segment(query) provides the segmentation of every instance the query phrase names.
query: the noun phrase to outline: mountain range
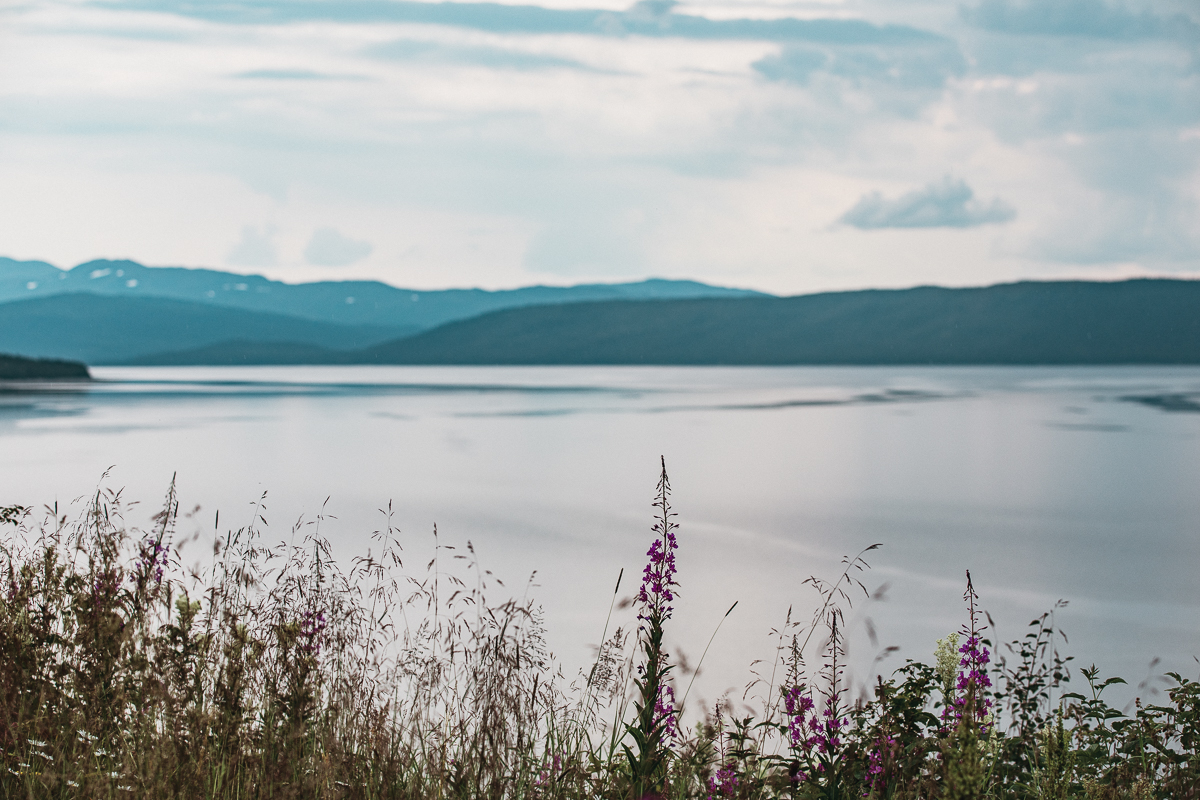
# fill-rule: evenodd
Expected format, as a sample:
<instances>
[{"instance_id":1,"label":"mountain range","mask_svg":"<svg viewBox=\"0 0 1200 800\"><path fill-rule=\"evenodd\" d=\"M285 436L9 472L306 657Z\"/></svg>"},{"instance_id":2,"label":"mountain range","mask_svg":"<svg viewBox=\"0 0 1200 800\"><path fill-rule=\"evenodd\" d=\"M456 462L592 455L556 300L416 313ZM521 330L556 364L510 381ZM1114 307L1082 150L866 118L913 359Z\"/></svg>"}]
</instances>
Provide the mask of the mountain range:
<instances>
[{"instance_id":1,"label":"mountain range","mask_svg":"<svg viewBox=\"0 0 1200 800\"><path fill-rule=\"evenodd\" d=\"M705 365L862 364L1200 364L1200 280L1141 279L1113 282L1031 281L976 288L921 287L899 290L868 290L781 297L687 281L652 280L625 284L527 288L496 292L477 290L414 291L368 281L292 284L213 270L149 267L126 261L92 261L64 271L45 263L0 259L0 350L27 356L76 359L93 364L678 364Z\"/></svg>"},{"instance_id":2,"label":"mountain range","mask_svg":"<svg viewBox=\"0 0 1200 800\"><path fill-rule=\"evenodd\" d=\"M149 267L130 260L92 260L65 271L43 261L19 261L0 257L0 303L79 293L125 298L154 297L240 310L290 316L305 320L351 326L372 326L410 333L504 308L581 301L767 296L755 291L711 286L693 281L653 279L634 283L581 285L568 287L536 286L496 291L476 289L419 290L400 288L377 281L330 281L290 284L256 275L245 275L201 268Z\"/></svg>"},{"instance_id":3,"label":"mountain range","mask_svg":"<svg viewBox=\"0 0 1200 800\"><path fill-rule=\"evenodd\" d=\"M388 341L495 310L532 305L623 299L765 296L758 292L711 286L693 281L651 280L621 284L593 284L568 287L534 286L511 290L454 289L429 291L398 288L378 281L335 281L289 284L259 276L180 267L148 267L133 261L93 260L64 271L46 262L0 258L0 352L81 360L91 364L161 363L159 354L192 353L182 363L302 363L335 359L338 353ZM230 360L228 341L241 342ZM218 346L210 361L203 355Z\"/></svg>"}]
</instances>

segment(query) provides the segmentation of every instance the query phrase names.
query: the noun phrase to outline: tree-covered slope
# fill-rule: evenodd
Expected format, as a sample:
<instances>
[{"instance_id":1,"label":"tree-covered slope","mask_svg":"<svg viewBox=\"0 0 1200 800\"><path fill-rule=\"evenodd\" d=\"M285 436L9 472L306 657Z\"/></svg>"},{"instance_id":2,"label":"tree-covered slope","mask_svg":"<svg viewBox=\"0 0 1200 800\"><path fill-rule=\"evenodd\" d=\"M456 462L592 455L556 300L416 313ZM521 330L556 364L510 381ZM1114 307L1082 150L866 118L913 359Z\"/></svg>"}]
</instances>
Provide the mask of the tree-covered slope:
<instances>
[{"instance_id":1,"label":"tree-covered slope","mask_svg":"<svg viewBox=\"0 0 1200 800\"><path fill-rule=\"evenodd\" d=\"M1200 363L1200 281L1133 280L1120 282L1026 282L972 289L920 288L829 293L786 298L712 299L597 303L512 309L456 323L361 351L354 358L362 362L432 364L1066 364Z\"/></svg>"},{"instance_id":2,"label":"tree-covered slope","mask_svg":"<svg viewBox=\"0 0 1200 800\"><path fill-rule=\"evenodd\" d=\"M86 365L80 362L54 359L34 359L0 353L0 381L23 380L89 380L90 376Z\"/></svg>"}]
</instances>

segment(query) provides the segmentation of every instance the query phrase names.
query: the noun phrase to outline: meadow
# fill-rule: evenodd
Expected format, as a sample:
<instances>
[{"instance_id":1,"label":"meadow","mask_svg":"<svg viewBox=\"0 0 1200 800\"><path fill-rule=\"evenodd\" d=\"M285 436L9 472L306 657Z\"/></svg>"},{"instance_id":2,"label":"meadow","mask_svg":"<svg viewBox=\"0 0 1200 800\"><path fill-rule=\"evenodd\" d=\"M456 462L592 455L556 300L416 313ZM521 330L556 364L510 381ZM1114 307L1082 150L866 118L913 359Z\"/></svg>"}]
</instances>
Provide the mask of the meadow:
<instances>
[{"instance_id":1,"label":"meadow","mask_svg":"<svg viewBox=\"0 0 1200 800\"><path fill-rule=\"evenodd\" d=\"M908 660L864 695L849 692L843 649L847 611L868 593L862 578L873 546L844 560L841 574L807 579L820 600L807 613L790 615L774 632L776 662L754 672L744 695L698 711L686 703L695 667L674 659L663 644L677 594L691 588L675 567L679 539L665 462L654 495L647 554L632 601L636 625L607 625L590 668L566 675L549 654L539 608L532 598L489 600L499 584L469 549L436 545L433 560L413 570L390 523L374 535L370 552L338 565L316 519L296 525L290 543L267 542L265 518L225 534L203 566L185 567L180 555L179 506L173 486L151 528L127 525L121 492L99 489L79 517L15 506L0 511L0 796L7 798L705 798L1089 798L1200 798L1200 683L1173 672L1163 697L1117 709L1104 692L1122 681L1079 663L1062 650L1050 609L1017 641L996 643L969 573L965 574L961 630L942 639L929 662Z\"/></svg>"}]
</instances>

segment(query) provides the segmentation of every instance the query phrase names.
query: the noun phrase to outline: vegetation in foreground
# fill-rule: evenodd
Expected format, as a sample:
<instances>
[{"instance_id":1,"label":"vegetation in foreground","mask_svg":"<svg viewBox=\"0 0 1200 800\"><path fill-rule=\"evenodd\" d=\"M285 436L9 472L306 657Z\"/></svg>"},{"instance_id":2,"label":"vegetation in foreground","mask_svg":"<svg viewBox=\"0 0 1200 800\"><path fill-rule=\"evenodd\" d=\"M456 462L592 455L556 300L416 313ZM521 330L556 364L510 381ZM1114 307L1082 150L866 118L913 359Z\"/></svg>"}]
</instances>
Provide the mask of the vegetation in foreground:
<instances>
[{"instance_id":1,"label":"vegetation in foreground","mask_svg":"<svg viewBox=\"0 0 1200 800\"><path fill-rule=\"evenodd\" d=\"M843 667L843 613L861 586L862 555L845 561L845 571L832 582L810 579L820 598L811 618L779 629L778 659L756 714L744 715L721 703L687 728L676 696L678 668L662 645L677 590L675 522L665 465L657 491L653 541L636 599L638 630L607 635L590 670L571 681L549 660L536 607L524 602L486 603L489 576L466 555L443 546L421 576L405 575L395 530L376 533L376 555L356 558L345 572L332 561L317 524L297 527L301 544L265 546L261 507L253 525L229 533L200 572L182 569L176 537L178 510L173 488L151 531L126 526L119 492L99 491L74 523L51 508L39 524L25 508L0 508L0 748L0 798L629 798L1017 798L1102 800L1200 797L1200 684L1174 673L1164 705L1137 705L1128 716L1108 705L1103 692L1119 680L1081 669L1082 686L1067 692L1069 659L1058 654L1052 615L1044 615L994 660L968 573L961 633L940 640L933 665L909 661L864 697L850 698Z\"/></svg>"}]
</instances>

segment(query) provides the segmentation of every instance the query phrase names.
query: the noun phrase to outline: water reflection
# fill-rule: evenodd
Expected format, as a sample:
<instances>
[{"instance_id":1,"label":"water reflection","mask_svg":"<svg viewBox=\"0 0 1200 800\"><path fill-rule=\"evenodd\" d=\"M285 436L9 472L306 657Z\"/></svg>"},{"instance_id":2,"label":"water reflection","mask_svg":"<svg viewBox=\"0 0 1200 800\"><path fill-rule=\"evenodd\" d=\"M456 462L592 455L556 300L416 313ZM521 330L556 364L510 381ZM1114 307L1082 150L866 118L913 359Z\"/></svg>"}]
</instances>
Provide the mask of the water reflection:
<instances>
[{"instance_id":1,"label":"water reflection","mask_svg":"<svg viewBox=\"0 0 1200 800\"><path fill-rule=\"evenodd\" d=\"M434 521L446 543L473 542L485 565L517 587L536 569L535 593L544 603L553 648L571 664L583 661L600 633L617 572L638 572L648 543L649 506L660 454L666 454L681 516L681 599L672 632L676 648L695 657L732 601L740 602L710 654L700 693L709 697L745 681L752 658L770 656L769 630L812 599L802 581L808 574L835 575L840 557L878 540L868 588L890 583L889 599L856 607L851 660L861 672L887 644L902 647L896 658L928 658L935 640L961 625L961 574L969 567L1004 639L1021 635L1025 623L1064 597L1072 603L1059 616L1080 659L1136 681L1152 656L1163 656L1162 667L1194 673L1192 655L1200 653L1200 494L1194 490L1200 469L1200 370L1192 368L443 368L282 367L98 369L91 385L0 394L0 503L33 505L88 495L104 471L149 513L175 473L185 507L204 506L195 520L195 558L203 557L217 509L223 526L244 524L250 503L266 491L273 536L286 539L297 517L313 518L329 496L323 525L341 558L360 554L383 522L379 511L392 501L411 564L424 564ZM865 634L868 617L879 633L878 647Z\"/></svg>"}]
</instances>

